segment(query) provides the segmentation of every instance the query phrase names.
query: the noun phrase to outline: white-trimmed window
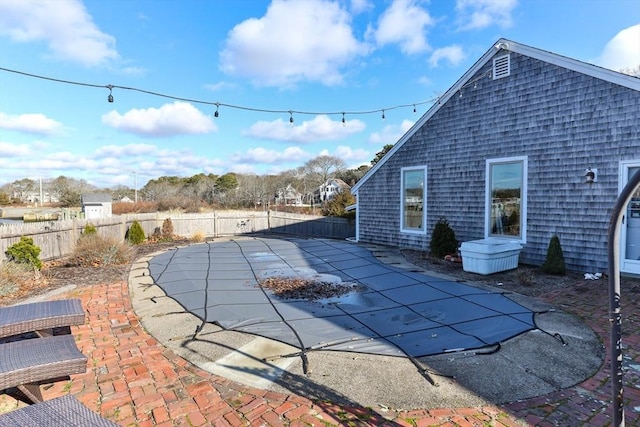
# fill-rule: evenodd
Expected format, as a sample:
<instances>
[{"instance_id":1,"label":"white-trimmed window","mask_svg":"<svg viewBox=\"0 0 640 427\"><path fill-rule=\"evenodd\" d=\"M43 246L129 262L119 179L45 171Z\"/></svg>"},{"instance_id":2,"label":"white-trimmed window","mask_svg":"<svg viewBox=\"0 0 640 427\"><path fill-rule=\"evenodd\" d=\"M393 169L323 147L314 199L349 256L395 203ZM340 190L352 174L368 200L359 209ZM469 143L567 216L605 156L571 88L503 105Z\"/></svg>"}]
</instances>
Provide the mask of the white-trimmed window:
<instances>
[{"instance_id":1,"label":"white-trimmed window","mask_svg":"<svg viewBox=\"0 0 640 427\"><path fill-rule=\"evenodd\" d=\"M485 237L493 237L514 239L526 244L527 190L527 156L492 159L487 159L486 166Z\"/></svg>"},{"instance_id":2,"label":"white-trimmed window","mask_svg":"<svg viewBox=\"0 0 640 427\"><path fill-rule=\"evenodd\" d=\"M424 234L426 231L426 196L427 170L426 166L418 166L414 167L406 167L401 169L401 232Z\"/></svg>"}]
</instances>

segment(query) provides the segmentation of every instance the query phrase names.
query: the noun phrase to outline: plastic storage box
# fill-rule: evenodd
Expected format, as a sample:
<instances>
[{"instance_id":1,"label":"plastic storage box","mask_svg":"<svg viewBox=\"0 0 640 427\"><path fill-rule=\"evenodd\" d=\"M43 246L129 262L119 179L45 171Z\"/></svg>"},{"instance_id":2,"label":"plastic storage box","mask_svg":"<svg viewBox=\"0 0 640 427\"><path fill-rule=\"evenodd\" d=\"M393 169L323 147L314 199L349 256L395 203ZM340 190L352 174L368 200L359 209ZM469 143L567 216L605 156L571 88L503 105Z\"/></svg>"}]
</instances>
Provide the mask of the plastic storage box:
<instances>
[{"instance_id":1,"label":"plastic storage box","mask_svg":"<svg viewBox=\"0 0 640 427\"><path fill-rule=\"evenodd\" d=\"M519 255L522 249L521 243L500 239L490 238L472 241L463 242L460 249L464 271L487 275L498 272L517 268L518 264Z\"/></svg>"}]
</instances>

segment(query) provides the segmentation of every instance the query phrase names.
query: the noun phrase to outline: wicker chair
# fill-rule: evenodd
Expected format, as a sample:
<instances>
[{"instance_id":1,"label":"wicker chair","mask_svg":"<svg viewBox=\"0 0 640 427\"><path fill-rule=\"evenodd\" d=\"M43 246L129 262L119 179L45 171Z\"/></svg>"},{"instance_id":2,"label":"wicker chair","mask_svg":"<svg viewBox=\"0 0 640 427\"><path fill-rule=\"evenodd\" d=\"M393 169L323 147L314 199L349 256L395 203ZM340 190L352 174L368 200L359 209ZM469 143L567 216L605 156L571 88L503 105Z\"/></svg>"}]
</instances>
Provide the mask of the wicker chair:
<instances>
[{"instance_id":1,"label":"wicker chair","mask_svg":"<svg viewBox=\"0 0 640 427\"><path fill-rule=\"evenodd\" d=\"M14 427L18 426L33 427L52 427L69 426L82 427L86 426L105 427L118 427L118 425L108 420L93 412L80 403L73 395L66 395L44 402L35 404L12 411L0 416L0 427Z\"/></svg>"},{"instance_id":2,"label":"wicker chair","mask_svg":"<svg viewBox=\"0 0 640 427\"><path fill-rule=\"evenodd\" d=\"M16 387L32 402L42 402L43 398L39 386L39 382L50 382L70 375L84 373L87 368L87 358L78 350L73 335L58 335L47 337L21 340L0 344L0 390Z\"/></svg>"},{"instance_id":3,"label":"wicker chair","mask_svg":"<svg viewBox=\"0 0 640 427\"><path fill-rule=\"evenodd\" d=\"M85 318L85 313L79 299L60 300L39 302L5 307L0 308L0 338L22 334L30 332L36 332L40 337L52 335L53 328L84 324Z\"/></svg>"}]
</instances>

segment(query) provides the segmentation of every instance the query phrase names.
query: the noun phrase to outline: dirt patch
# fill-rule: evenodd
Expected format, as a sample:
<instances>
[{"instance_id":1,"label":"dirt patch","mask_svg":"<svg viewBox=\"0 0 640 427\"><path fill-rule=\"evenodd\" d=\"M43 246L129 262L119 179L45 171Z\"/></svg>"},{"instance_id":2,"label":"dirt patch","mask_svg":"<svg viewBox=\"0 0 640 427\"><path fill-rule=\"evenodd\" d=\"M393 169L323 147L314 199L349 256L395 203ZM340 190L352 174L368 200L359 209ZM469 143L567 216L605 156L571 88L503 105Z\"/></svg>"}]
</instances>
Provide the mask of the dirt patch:
<instances>
[{"instance_id":1,"label":"dirt patch","mask_svg":"<svg viewBox=\"0 0 640 427\"><path fill-rule=\"evenodd\" d=\"M517 269L486 275L477 274L464 271L461 263L449 261L432 257L427 252L414 250L401 250L402 254L407 261L423 269L455 277L457 280L483 284L534 297L569 287L574 287L590 283L601 283L606 286L609 278L603 273L601 278L596 280L587 280L582 272L568 271L565 275L559 276L544 273L539 267L519 265ZM621 277L621 286L635 284L640 284L640 279L625 277Z\"/></svg>"}]
</instances>

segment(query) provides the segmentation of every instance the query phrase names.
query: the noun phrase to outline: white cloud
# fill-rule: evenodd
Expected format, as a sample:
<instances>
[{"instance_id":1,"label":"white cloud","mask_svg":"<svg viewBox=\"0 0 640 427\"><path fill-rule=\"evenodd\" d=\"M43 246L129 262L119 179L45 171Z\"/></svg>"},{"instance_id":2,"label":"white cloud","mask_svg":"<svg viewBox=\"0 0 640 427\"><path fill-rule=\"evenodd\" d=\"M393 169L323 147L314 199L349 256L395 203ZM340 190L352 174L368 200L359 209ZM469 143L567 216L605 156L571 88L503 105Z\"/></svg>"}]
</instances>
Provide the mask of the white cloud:
<instances>
[{"instance_id":1,"label":"white cloud","mask_svg":"<svg viewBox=\"0 0 640 427\"><path fill-rule=\"evenodd\" d=\"M5 142L0 142L0 152L3 158L19 157L31 155L32 151L29 145L25 144L16 144Z\"/></svg>"},{"instance_id":2,"label":"white cloud","mask_svg":"<svg viewBox=\"0 0 640 427\"><path fill-rule=\"evenodd\" d=\"M632 68L640 66L640 24L637 24L621 31L606 44L599 58L595 61L597 64L610 69L618 71L625 68Z\"/></svg>"},{"instance_id":3,"label":"white cloud","mask_svg":"<svg viewBox=\"0 0 640 427\"><path fill-rule=\"evenodd\" d=\"M350 7L353 14L358 14L372 10L374 6L373 2L369 0L351 0L351 7Z\"/></svg>"},{"instance_id":4,"label":"white cloud","mask_svg":"<svg viewBox=\"0 0 640 427\"><path fill-rule=\"evenodd\" d=\"M39 113L33 114L11 115L0 113L0 129L4 129L39 135L53 135L59 132L62 128L62 124Z\"/></svg>"},{"instance_id":5,"label":"white cloud","mask_svg":"<svg viewBox=\"0 0 640 427\"><path fill-rule=\"evenodd\" d=\"M436 49L432 54L429 59L430 66L434 67L438 67L440 60L444 60L449 61L450 65L455 66L459 64L465 57L462 47L458 45L454 45L450 46Z\"/></svg>"},{"instance_id":6,"label":"white cloud","mask_svg":"<svg viewBox=\"0 0 640 427\"><path fill-rule=\"evenodd\" d=\"M389 125L385 126L381 132L372 133L369 139L370 143L379 145L394 144L412 127L415 122L408 120L403 120L399 126Z\"/></svg>"},{"instance_id":7,"label":"white cloud","mask_svg":"<svg viewBox=\"0 0 640 427\"><path fill-rule=\"evenodd\" d=\"M115 38L99 30L81 2L74 0L41 1L21 0L1 0L0 5L0 34L5 35L17 42L35 42L42 41L46 42L54 57L64 60L80 63L86 66L102 65L120 57L115 48Z\"/></svg>"},{"instance_id":8,"label":"white cloud","mask_svg":"<svg viewBox=\"0 0 640 427\"><path fill-rule=\"evenodd\" d=\"M347 163L352 163L361 164L361 162L369 162L371 159L371 155L369 151L362 149L354 149L348 146L338 146L335 150L333 155L342 159Z\"/></svg>"},{"instance_id":9,"label":"white cloud","mask_svg":"<svg viewBox=\"0 0 640 427\"><path fill-rule=\"evenodd\" d=\"M379 45L383 45L395 43L399 44L402 52L406 54L414 54L428 51L431 49L426 39L425 31L426 27L434 25L435 21L426 10L420 8L415 0L398 0L393 2L389 8L380 16L377 29L374 36L376 41Z\"/></svg>"},{"instance_id":10,"label":"white cloud","mask_svg":"<svg viewBox=\"0 0 640 427\"><path fill-rule=\"evenodd\" d=\"M273 86L292 86L301 81L312 81L330 85L341 84L343 77L341 70L358 56L366 53L366 47L354 38L350 24L350 17L337 2L319 1L274 0L270 5L264 17L248 19L235 26L229 33L223 50L220 55L222 71L228 74L251 79L256 85Z\"/></svg>"},{"instance_id":11,"label":"white cloud","mask_svg":"<svg viewBox=\"0 0 640 427\"><path fill-rule=\"evenodd\" d=\"M459 13L458 20L461 30L467 30L482 29L493 25L497 25L503 28L511 27L513 23L512 17L512 13L518 2L517 0L457 0L456 5L456 11Z\"/></svg>"},{"instance_id":12,"label":"white cloud","mask_svg":"<svg viewBox=\"0 0 640 427\"><path fill-rule=\"evenodd\" d=\"M345 119L345 124L343 125L340 119L335 121L326 115L320 115L316 116L311 120L296 124L294 114L294 126L292 127L290 122L279 119L270 122L264 121L260 121L251 126L248 130L243 132L243 135L262 139L303 143L309 143L318 141L337 140L343 139L353 134L363 131L366 127L365 123L357 119Z\"/></svg>"},{"instance_id":13,"label":"white cloud","mask_svg":"<svg viewBox=\"0 0 640 427\"><path fill-rule=\"evenodd\" d=\"M190 134L203 134L213 132L218 129L211 119L189 103L176 101L170 104L166 104L159 108L133 109L122 115L114 110L102 116L103 123L120 130L147 137L163 137Z\"/></svg>"},{"instance_id":14,"label":"white cloud","mask_svg":"<svg viewBox=\"0 0 640 427\"><path fill-rule=\"evenodd\" d=\"M122 146L110 145L99 147L94 154L99 157L109 157L113 156L117 157L124 156L138 156L156 153L158 149L155 145L147 144L129 144Z\"/></svg>"},{"instance_id":15,"label":"white cloud","mask_svg":"<svg viewBox=\"0 0 640 427\"><path fill-rule=\"evenodd\" d=\"M310 155L299 147L289 147L282 151L278 151L259 147L255 148L252 148L243 153L236 153L231 156L231 160L236 163L245 164L255 164L259 163L270 164L279 164L300 161L308 158Z\"/></svg>"}]
</instances>

